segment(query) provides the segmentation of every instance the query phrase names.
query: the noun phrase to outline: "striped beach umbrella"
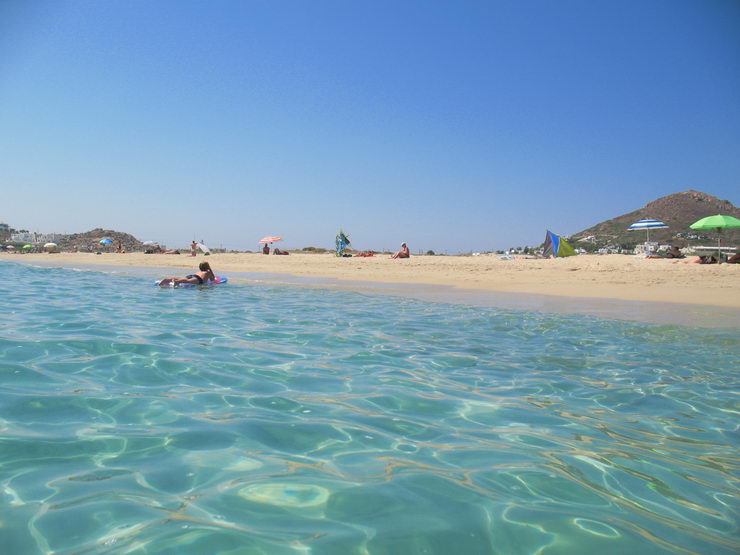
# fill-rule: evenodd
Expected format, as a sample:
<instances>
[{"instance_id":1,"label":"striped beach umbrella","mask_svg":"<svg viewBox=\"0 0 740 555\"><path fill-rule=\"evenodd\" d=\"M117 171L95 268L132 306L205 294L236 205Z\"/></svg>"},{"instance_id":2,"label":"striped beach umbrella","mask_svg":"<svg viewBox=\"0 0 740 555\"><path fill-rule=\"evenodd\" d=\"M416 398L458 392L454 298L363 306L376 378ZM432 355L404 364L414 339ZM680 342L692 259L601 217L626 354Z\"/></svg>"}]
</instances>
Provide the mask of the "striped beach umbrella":
<instances>
[{"instance_id":1,"label":"striped beach umbrella","mask_svg":"<svg viewBox=\"0 0 740 555\"><path fill-rule=\"evenodd\" d=\"M634 223L628 227L628 231L645 230L647 234L647 242L649 242L649 229L657 229L668 228L668 225L661 221L653 219L643 219Z\"/></svg>"}]
</instances>

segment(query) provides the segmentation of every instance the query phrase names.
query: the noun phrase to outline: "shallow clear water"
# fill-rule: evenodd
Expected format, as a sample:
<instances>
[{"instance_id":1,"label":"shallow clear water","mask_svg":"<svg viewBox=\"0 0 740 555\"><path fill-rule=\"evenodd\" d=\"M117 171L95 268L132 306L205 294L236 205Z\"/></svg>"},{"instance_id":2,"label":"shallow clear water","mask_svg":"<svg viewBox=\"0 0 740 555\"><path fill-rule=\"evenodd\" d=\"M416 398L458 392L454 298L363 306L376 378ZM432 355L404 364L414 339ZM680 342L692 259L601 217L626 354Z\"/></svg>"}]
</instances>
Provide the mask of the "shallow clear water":
<instances>
[{"instance_id":1,"label":"shallow clear water","mask_svg":"<svg viewBox=\"0 0 740 555\"><path fill-rule=\"evenodd\" d=\"M704 330L426 302L338 291L231 285L201 289L161 290L140 277L3 264L0 268L0 537L3 553L69 552L194 553L337 553L732 553L738 551L738 330Z\"/></svg>"}]
</instances>

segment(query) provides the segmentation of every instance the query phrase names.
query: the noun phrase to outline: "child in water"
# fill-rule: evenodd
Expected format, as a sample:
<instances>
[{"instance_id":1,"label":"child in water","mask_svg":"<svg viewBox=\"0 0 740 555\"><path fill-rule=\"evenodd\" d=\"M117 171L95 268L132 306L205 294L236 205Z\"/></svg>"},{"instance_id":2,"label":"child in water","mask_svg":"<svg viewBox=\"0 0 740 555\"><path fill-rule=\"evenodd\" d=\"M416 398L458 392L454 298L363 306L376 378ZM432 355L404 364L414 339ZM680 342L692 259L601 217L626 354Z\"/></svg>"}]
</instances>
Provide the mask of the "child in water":
<instances>
[{"instance_id":1,"label":"child in water","mask_svg":"<svg viewBox=\"0 0 740 555\"><path fill-rule=\"evenodd\" d=\"M201 262L199 265L199 272L188 275L184 278L165 278L159 282L159 286L163 287L168 286L173 286L175 287L180 284L192 284L199 285L211 281L215 281L216 278L208 262Z\"/></svg>"}]
</instances>

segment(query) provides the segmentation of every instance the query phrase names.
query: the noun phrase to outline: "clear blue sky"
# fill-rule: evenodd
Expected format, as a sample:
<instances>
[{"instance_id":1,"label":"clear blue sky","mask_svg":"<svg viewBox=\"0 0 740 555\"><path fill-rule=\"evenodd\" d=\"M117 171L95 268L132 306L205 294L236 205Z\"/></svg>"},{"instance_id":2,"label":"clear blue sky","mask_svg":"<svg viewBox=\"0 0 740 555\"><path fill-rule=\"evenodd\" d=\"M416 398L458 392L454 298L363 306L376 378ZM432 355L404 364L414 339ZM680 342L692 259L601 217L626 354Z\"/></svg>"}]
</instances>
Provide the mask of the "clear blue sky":
<instances>
[{"instance_id":1,"label":"clear blue sky","mask_svg":"<svg viewBox=\"0 0 740 555\"><path fill-rule=\"evenodd\" d=\"M566 235L640 207L659 196L694 188L740 204L740 3L736 0L534 0L445 2L398 0L43 1L1 0L0 11L0 221L39 232L80 232L103 226L178 247L195 238L217 247L255 249L260 236L282 234L285 247L330 246L341 225L359 249L393 249L406 240L413 251L463 252L540 244L546 228Z\"/></svg>"}]
</instances>

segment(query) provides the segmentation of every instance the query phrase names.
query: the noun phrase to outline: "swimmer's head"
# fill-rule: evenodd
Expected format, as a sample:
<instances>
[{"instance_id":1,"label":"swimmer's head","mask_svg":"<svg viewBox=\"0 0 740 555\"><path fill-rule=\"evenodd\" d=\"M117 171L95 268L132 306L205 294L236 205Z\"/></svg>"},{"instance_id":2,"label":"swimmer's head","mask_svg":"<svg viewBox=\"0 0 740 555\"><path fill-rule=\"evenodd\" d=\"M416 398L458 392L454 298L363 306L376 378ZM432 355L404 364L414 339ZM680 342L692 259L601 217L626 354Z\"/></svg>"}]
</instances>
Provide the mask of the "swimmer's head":
<instances>
[{"instance_id":1,"label":"swimmer's head","mask_svg":"<svg viewBox=\"0 0 740 555\"><path fill-rule=\"evenodd\" d=\"M206 271L210 270L210 266L208 262L201 262L199 265L199 269L202 271Z\"/></svg>"}]
</instances>

